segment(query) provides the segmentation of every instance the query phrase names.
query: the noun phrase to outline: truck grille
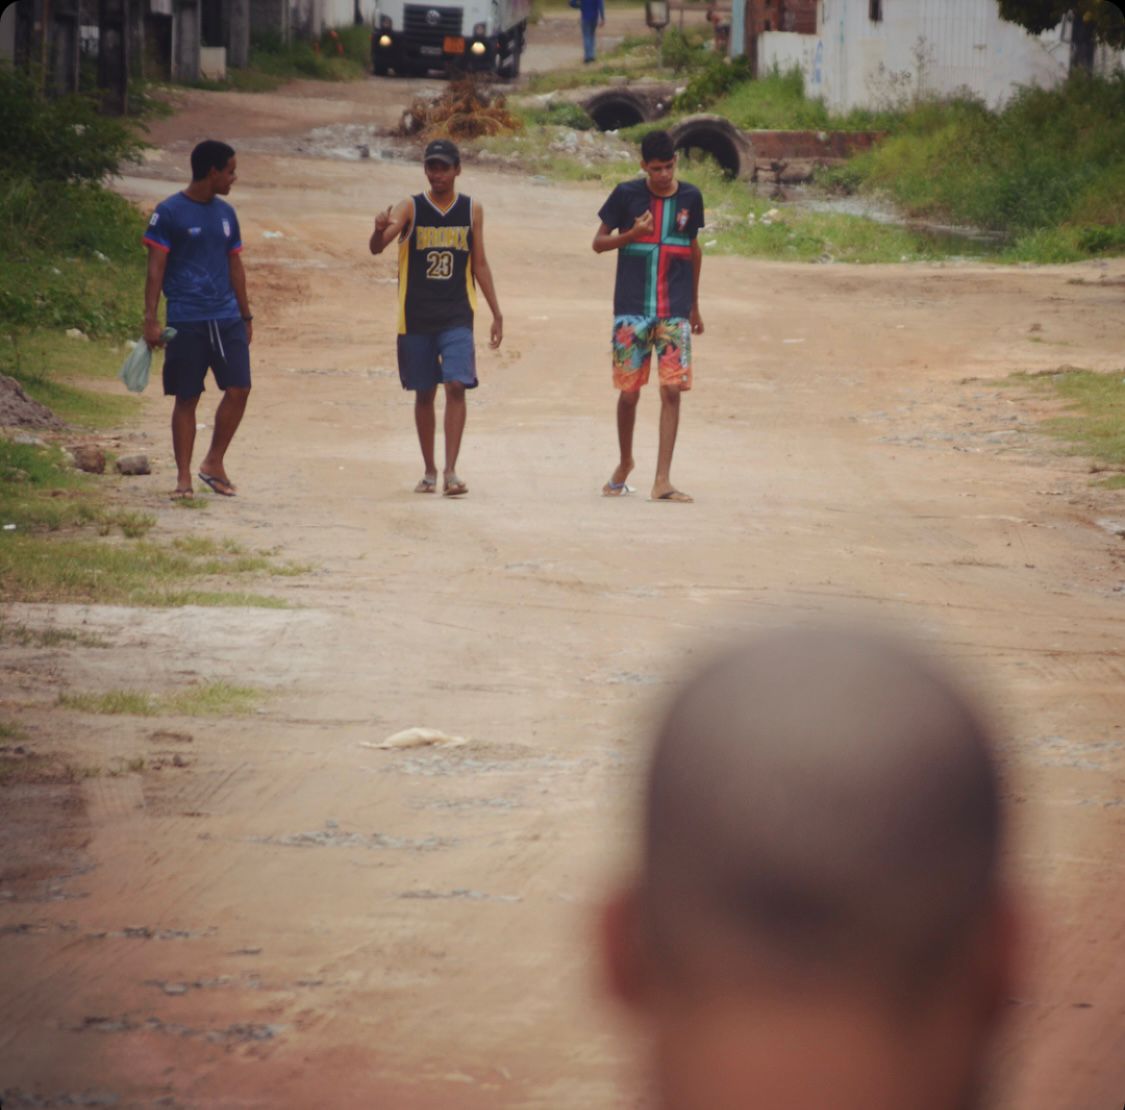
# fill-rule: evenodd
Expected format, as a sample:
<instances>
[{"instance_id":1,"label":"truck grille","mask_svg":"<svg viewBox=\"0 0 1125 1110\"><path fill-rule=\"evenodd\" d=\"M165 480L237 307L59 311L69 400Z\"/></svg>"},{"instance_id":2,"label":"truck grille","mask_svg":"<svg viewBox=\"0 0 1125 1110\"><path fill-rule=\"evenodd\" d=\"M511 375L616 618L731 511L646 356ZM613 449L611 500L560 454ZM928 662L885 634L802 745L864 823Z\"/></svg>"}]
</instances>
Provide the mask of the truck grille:
<instances>
[{"instance_id":1,"label":"truck grille","mask_svg":"<svg viewBox=\"0 0 1125 1110\"><path fill-rule=\"evenodd\" d=\"M434 5L416 4L406 4L404 10L404 29L407 35L417 40L431 40L439 43L446 35L460 36L462 32L462 10L458 8L442 7Z\"/></svg>"}]
</instances>

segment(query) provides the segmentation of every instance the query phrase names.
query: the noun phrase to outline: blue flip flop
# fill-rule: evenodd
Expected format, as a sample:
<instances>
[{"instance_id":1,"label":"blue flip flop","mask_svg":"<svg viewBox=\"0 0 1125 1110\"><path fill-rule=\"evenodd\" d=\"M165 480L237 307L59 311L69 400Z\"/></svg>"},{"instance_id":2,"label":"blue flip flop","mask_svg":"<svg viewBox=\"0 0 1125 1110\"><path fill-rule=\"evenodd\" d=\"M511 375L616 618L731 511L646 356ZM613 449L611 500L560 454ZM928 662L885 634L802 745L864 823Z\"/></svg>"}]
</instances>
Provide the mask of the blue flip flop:
<instances>
[{"instance_id":1,"label":"blue flip flop","mask_svg":"<svg viewBox=\"0 0 1125 1110\"><path fill-rule=\"evenodd\" d=\"M609 480L602 488L602 497L618 497L627 496L636 492L635 488L630 486L625 482L617 483Z\"/></svg>"}]
</instances>

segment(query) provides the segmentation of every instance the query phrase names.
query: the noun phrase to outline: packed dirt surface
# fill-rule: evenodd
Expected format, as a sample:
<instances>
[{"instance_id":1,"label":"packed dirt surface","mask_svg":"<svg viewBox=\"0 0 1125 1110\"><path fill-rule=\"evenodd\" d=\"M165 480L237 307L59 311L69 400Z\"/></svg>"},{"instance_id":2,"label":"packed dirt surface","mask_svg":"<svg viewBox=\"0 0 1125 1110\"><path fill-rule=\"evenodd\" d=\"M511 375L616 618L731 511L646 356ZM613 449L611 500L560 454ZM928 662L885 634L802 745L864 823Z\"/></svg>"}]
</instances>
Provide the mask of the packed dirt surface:
<instances>
[{"instance_id":1,"label":"packed dirt surface","mask_svg":"<svg viewBox=\"0 0 1125 1110\"><path fill-rule=\"evenodd\" d=\"M309 565L308 573L251 586L288 603L285 609L6 605L9 627L82 632L80 642L0 641L3 719L25 730L16 747L82 773L8 775L0 850L0 1098L5 1109L24 1106L585 1108L641 1105L641 1064L628 1026L600 993L592 918L607 885L629 862L649 727L669 692L711 643L742 630L845 614L918 636L981 691L1000 724L1012 833L1008 858L1030 905L1026 975L996 1060L995 1105L1016 1110L1118 1107L1125 1085L1122 880L1125 852L1124 494L1093 487L1088 462L1036 434L1035 424L1058 406L995 380L1065 364L1120 371L1124 263L1036 269L970 265L802 266L705 257L696 387L686 398L673 478L695 505L647 502L655 456L656 394L640 404L634 497L599 497L616 457L608 347L614 260L590 251L602 192L467 164L460 185L485 207L485 239L505 317L501 350L478 343L479 376L459 470L472 492L460 501L411 493L421 471L408 396L395 375L395 260L367 251L374 213L425 184L416 162L382 157L382 137L424 81L371 81L344 86L300 84L266 96L183 92L177 115L153 127L157 151L119 188L146 209L186 183L187 152L197 139L221 135L239 148L238 208L255 319L253 396L227 462L240 494L189 512L166 500L174 484L165 399L150 387L142 422L125 444L149 450L155 473L121 484L124 501L159 517L155 536L227 539ZM258 712L230 718L98 716L59 707L59 694L129 689L161 694L220 679L261 691ZM356 127L369 158L317 150L316 130ZM417 725L465 741L385 748L387 737ZM214 389L199 410L210 425Z\"/></svg>"}]
</instances>

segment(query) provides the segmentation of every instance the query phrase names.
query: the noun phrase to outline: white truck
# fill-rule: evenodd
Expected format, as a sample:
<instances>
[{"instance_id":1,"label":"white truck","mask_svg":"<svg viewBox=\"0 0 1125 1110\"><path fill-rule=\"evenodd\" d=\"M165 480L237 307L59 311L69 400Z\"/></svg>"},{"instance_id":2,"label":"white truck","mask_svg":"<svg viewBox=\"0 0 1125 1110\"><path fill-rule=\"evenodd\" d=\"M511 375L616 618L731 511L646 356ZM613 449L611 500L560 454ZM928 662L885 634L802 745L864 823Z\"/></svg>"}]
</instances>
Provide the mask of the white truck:
<instances>
[{"instance_id":1,"label":"white truck","mask_svg":"<svg viewBox=\"0 0 1125 1110\"><path fill-rule=\"evenodd\" d=\"M371 46L373 71L376 76L386 76L390 71L399 76L420 74L432 69L494 73L511 79L518 76L531 0L459 0L436 3L416 2L409 0L376 0Z\"/></svg>"}]
</instances>

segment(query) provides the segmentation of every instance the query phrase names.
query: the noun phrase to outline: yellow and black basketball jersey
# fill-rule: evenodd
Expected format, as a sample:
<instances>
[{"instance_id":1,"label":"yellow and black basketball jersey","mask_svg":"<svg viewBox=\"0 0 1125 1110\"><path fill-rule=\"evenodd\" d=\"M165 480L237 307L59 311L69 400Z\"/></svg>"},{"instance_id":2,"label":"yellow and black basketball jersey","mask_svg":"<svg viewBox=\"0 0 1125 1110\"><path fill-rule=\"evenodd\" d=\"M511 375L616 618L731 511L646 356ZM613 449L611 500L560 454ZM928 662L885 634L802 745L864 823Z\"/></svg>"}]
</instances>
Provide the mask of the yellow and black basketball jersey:
<instances>
[{"instance_id":1,"label":"yellow and black basketball jersey","mask_svg":"<svg viewBox=\"0 0 1125 1110\"><path fill-rule=\"evenodd\" d=\"M399 243L399 333L430 333L461 326L472 327L475 308L475 285L471 266L472 236L472 201L467 195L458 195L446 212L437 207L425 192L412 197L413 213L410 232Z\"/></svg>"}]
</instances>

